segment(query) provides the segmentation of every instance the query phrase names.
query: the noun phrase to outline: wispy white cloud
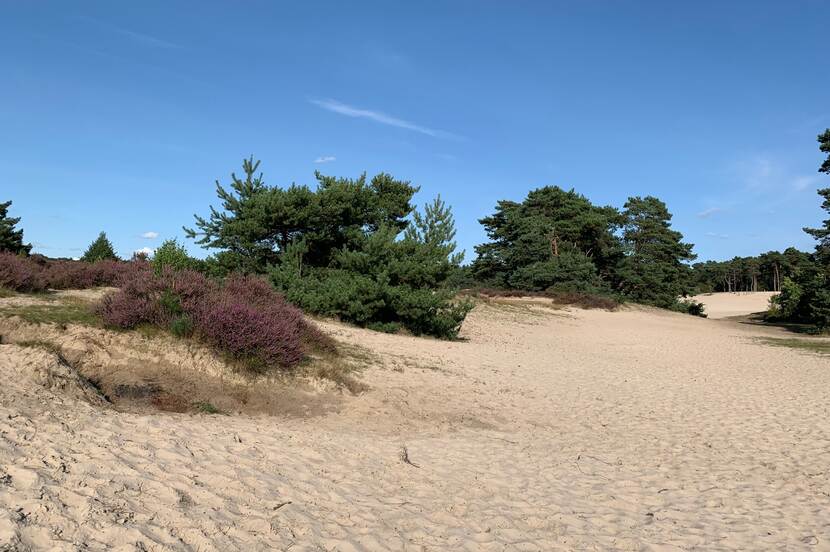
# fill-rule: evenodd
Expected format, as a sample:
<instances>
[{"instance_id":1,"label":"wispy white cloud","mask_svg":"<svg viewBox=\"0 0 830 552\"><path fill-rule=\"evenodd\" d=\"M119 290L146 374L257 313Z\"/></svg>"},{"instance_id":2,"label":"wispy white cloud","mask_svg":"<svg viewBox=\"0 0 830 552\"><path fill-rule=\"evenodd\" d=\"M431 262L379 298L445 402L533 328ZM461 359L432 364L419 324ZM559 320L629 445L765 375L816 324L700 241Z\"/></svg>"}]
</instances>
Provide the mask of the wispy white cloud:
<instances>
[{"instance_id":1,"label":"wispy white cloud","mask_svg":"<svg viewBox=\"0 0 830 552\"><path fill-rule=\"evenodd\" d=\"M328 163L336 161L336 157L334 156L320 156L315 159L313 163L320 164Z\"/></svg>"},{"instance_id":2,"label":"wispy white cloud","mask_svg":"<svg viewBox=\"0 0 830 552\"><path fill-rule=\"evenodd\" d=\"M719 207L712 207L697 213L697 217L702 218L710 218L715 214L723 211L723 209Z\"/></svg>"},{"instance_id":3,"label":"wispy white cloud","mask_svg":"<svg viewBox=\"0 0 830 552\"><path fill-rule=\"evenodd\" d=\"M730 236L727 234L718 233L712 232L706 232L705 236L721 239L728 239Z\"/></svg>"},{"instance_id":4,"label":"wispy white cloud","mask_svg":"<svg viewBox=\"0 0 830 552\"><path fill-rule=\"evenodd\" d=\"M139 254L143 254L149 256L153 254L155 250L149 247L144 247L134 251L134 253Z\"/></svg>"},{"instance_id":5,"label":"wispy white cloud","mask_svg":"<svg viewBox=\"0 0 830 552\"><path fill-rule=\"evenodd\" d=\"M134 41L142 44L148 46L167 49L180 48L178 44L166 40L144 33L124 28L103 20L87 16L80 16L77 18L86 21L104 30L127 37Z\"/></svg>"},{"instance_id":6,"label":"wispy white cloud","mask_svg":"<svg viewBox=\"0 0 830 552\"><path fill-rule=\"evenodd\" d=\"M745 187L749 190L763 191L771 187L780 179L781 173L781 169L768 158L763 156L756 156L750 159L744 160L737 163L735 167L737 177L742 181Z\"/></svg>"},{"instance_id":7,"label":"wispy white cloud","mask_svg":"<svg viewBox=\"0 0 830 552\"><path fill-rule=\"evenodd\" d=\"M799 176L792 179L791 184L793 189L797 191L803 191L807 189L817 185L821 178L817 175L811 175L809 176Z\"/></svg>"},{"instance_id":8,"label":"wispy white cloud","mask_svg":"<svg viewBox=\"0 0 830 552\"><path fill-rule=\"evenodd\" d=\"M456 139L460 139L460 137L448 132L427 127L374 110L360 108L348 105L336 100L332 99L317 100L313 99L311 103L329 111L350 117L367 119L390 126L401 128L434 137Z\"/></svg>"},{"instance_id":9,"label":"wispy white cloud","mask_svg":"<svg viewBox=\"0 0 830 552\"><path fill-rule=\"evenodd\" d=\"M156 232L152 231L148 231L141 234L141 238L148 239L154 239L158 238L159 234Z\"/></svg>"}]
</instances>

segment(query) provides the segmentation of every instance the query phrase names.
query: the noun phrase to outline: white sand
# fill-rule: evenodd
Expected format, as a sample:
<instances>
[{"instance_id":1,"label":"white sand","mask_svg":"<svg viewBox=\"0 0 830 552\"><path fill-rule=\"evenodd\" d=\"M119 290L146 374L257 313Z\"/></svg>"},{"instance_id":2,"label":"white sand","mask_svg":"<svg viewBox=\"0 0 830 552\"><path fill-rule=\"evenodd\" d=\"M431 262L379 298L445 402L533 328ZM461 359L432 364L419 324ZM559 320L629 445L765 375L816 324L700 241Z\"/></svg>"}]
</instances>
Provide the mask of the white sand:
<instances>
[{"instance_id":1,"label":"white sand","mask_svg":"<svg viewBox=\"0 0 830 552\"><path fill-rule=\"evenodd\" d=\"M830 550L830 362L828 358L758 343L757 336L776 335L772 330L633 307L620 312L560 311L497 304L476 308L465 325L466 342L453 343L380 334L329 323L326 331L375 351L383 361L362 374L371 391L344 400L337 412L313 418L128 414L82 401L85 394L51 355L11 345L0 345L0 549L113 550L775 550ZM400 460L403 445L416 467Z\"/></svg>"},{"instance_id":2,"label":"white sand","mask_svg":"<svg viewBox=\"0 0 830 552\"><path fill-rule=\"evenodd\" d=\"M770 298L778 293L774 292L736 292L734 293L719 293L705 294L692 297L692 299L702 303L706 306L705 311L709 318L717 319L749 315L768 311Z\"/></svg>"}]
</instances>

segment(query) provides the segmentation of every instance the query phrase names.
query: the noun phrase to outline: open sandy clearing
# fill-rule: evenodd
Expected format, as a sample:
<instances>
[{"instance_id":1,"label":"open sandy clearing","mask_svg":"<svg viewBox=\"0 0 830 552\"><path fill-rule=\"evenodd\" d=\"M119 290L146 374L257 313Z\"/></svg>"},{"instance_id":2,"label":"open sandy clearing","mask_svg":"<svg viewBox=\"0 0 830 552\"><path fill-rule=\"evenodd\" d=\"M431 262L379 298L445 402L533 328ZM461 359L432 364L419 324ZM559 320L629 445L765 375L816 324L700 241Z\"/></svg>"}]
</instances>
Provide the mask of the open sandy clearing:
<instances>
[{"instance_id":1,"label":"open sandy clearing","mask_svg":"<svg viewBox=\"0 0 830 552\"><path fill-rule=\"evenodd\" d=\"M769 307L769 300L777 292L737 292L733 293L716 293L704 294L692 297L693 300L703 303L708 317L712 319L718 319L748 315L766 311Z\"/></svg>"},{"instance_id":2,"label":"open sandy clearing","mask_svg":"<svg viewBox=\"0 0 830 552\"><path fill-rule=\"evenodd\" d=\"M0 549L102 550L547 550L830 549L830 359L809 353L761 344L757 337L783 335L771 329L637 308L617 312L553 310L534 305L490 303L476 308L465 325L466 342L451 343L382 334L326 323L327 332L375 352L378 360L362 374L371 390L357 397L344 396L338 408L322 416L289 418L122 413L85 402L73 377L48 354L10 345L0 345Z\"/></svg>"}]
</instances>

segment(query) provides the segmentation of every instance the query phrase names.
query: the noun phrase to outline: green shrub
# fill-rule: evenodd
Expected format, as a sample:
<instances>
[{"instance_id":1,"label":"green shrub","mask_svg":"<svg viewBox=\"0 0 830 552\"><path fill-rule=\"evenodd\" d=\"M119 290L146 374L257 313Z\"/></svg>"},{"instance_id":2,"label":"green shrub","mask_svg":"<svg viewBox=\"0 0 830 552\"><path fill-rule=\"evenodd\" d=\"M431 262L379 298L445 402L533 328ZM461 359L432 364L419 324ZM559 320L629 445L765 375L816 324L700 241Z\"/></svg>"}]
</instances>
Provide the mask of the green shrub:
<instances>
[{"instance_id":1,"label":"green shrub","mask_svg":"<svg viewBox=\"0 0 830 552\"><path fill-rule=\"evenodd\" d=\"M779 319L786 319L791 318L798 312L801 301L803 295L803 291L799 285L789 278L784 278L781 285L780 293L771 297L770 302L769 317Z\"/></svg>"},{"instance_id":2,"label":"green shrub","mask_svg":"<svg viewBox=\"0 0 830 552\"><path fill-rule=\"evenodd\" d=\"M705 306L703 303L695 301L691 299L683 299L679 300L676 300L673 304L669 306L669 309L674 311L701 317L705 318L708 316L705 312Z\"/></svg>"},{"instance_id":3,"label":"green shrub","mask_svg":"<svg viewBox=\"0 0 830 552\"><path fill-rule=\"evenodd\" d=\"M564 251L560 255L516 269L510 279L509 284L514 288L532 291L549 290L553 291L594 292L602 288L603 284L597 273L596 266L587 256L577 251Z\"/></svg>"},{"instance_id":4,"label":"green shrub","mask_svg":"<svg viewBox=\"0 0 830 552\"><path fill-rule=\"evenodd\" d=\"M817 328L822 331L830 328L830 289L825 288L817 289L810 304L810 319Z\"/></svg>"},{"instance_id":5,"label":"green shrub","mask_svg":"<svg viewBox=\"0 0 830 552\"><path fill-rule=\"evenodd\" d=\"M407 238L396 242L394 231L380 231L365 240L363 247L357 250L343 252L336 257L334 268L303 268L296 262L284 262L270 272L272 283L284 293L289 301L312 313L337 317L345 321L380 331L393 332L402 327L417 335L425 334L443 338L455 338L466 315L473 306L468 300L456 301L454 290L436 286L436 272L446 270L440 261L447 256L435 255L428 244ZM291 248L286 256L291 260Z\"/></svg>"},{"instance_id":6,"label":"green shrub","mask_svg":"<svg viewBox=\"0 0 830 552\"><path fill-rule=\"evenodd\" d=\"M191 319L184 314L173 319L170 324L170 329L171 333L178 337L188 337L192 335L194 330L194 325Z\"/></svg>"},{"instance_id":7,"label":"green shrub","mask_svg":"<svg viewBox=\"0 0 830 552\"><path fill-rule=\"evenodd\" d=\"M189 255L183 245L174 238L164 241L160 247L155 252L151 263L156 274L160 274L167 268L175 271L186 270L193 270L197 268L198 261Z\"/></svg>"}]
</instances>

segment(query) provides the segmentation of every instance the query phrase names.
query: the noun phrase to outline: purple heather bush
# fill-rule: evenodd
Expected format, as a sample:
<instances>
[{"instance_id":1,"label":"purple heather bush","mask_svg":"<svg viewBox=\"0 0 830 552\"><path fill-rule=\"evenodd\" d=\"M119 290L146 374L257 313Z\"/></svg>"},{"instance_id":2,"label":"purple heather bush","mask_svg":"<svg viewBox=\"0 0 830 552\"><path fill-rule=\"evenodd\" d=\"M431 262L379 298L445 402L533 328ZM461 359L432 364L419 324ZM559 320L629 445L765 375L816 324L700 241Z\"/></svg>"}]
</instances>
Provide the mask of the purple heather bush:
<instances>
[{"instance_id":1,"label":"purple heather bush","mask_svg":"<svg viewBox=\"0 0 830 552\"><path fill-rule=\"evenodd\" d=\"M40 256L23 257L3 251L0 255L0 287L22 292L41 291L48 289L85 289L104 286L118 286L123 281L131 279L134 274L144 272L149 269L149 263L140 261L129 262L105 260L92 263L66 260L50 260Z\"/></svg>"},{"instance_id":2,"label":"purple heather bush","mask_svg":"<svg viewBox=\"0 0 830 552\"><path fill-rule=\"evenodd\" d=\"M0 252L0 288L3 288L19 292L32 292L43 291L46 287L46 283L42 275L42 270L40 266L29 258L21 256L8 252Z\"/></svg>"},{"instance_id":3,"label":"purple heather bush","mask_svg":"<svg viewBox=\"0 0 830 552\"><path fill-rule=\"evenodd\" d=\"M249 276L231 276L221 285L200 273L188 270L164 270L160 275L148 270L124 282L120 290L106 296L99 307L99 312L106 324L122 328L132 328L140 324L151 324L168 329L179 335L192 334L233 359L241 361L256 372L272 367L291 368L304 358L307 345L329 347L329 342L321 332L304 320L301 311L291 305L264 280Z\"/></svg>"},{"instance_id":4,"label":"purple heather bush","mask_svg":"<svg viewBox=\"0 0 830 552\"><path fill-rule=\"evenodd\" d=\"M134 273L146 271L150 267L147 262L138 260L129 262L108 260L102 260L97 262L67 261L52 261L47 263L44 268L44 277L50 289L85 289L106 286L118 286L122 280L130 279Z\"/></svg>"}]
</instances>

